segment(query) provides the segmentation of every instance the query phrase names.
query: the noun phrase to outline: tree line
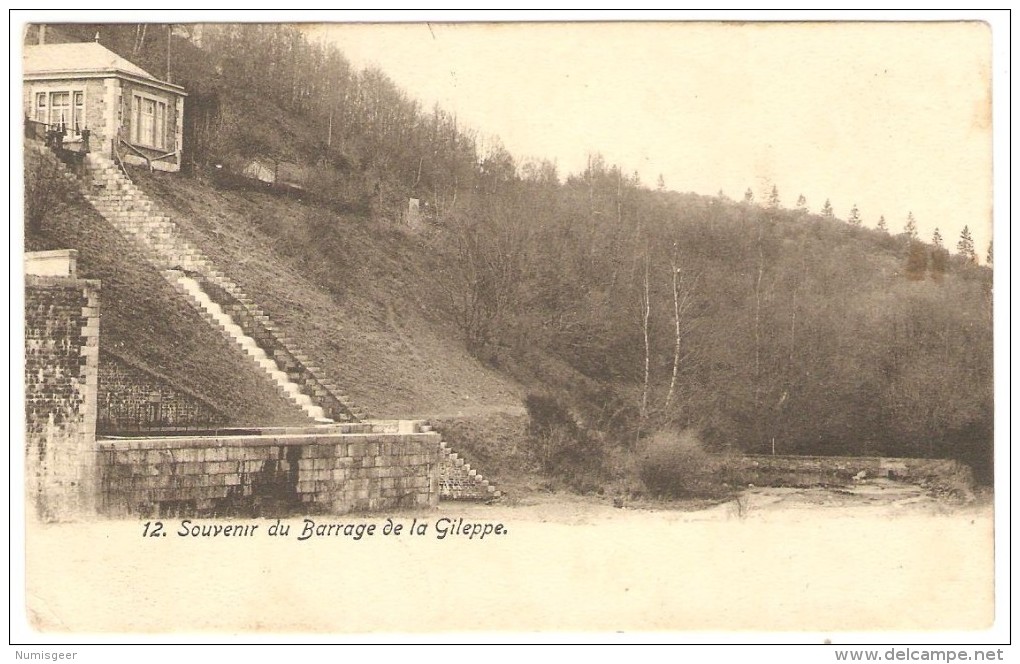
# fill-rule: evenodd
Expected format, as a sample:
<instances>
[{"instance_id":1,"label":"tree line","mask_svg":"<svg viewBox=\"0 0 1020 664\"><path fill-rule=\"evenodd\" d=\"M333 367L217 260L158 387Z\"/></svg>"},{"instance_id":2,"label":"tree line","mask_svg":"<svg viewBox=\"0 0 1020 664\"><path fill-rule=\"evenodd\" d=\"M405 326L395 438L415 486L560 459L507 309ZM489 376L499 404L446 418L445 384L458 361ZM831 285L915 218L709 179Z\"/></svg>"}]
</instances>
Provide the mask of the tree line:
<instances>
[{"instance_id":1,"label":"tree line","mask_svg":"<svg viewBox=\"0 0 1020 664\"><path fill-rule=\"evenodd\" d=\"M646 188L635 178L593 156L585 172L568 176L562 185L529 172L496 183L492 192L452 219L437 241L446 250L447 292L468 347L479 357L523 379L552 385L593 428L623 442L663 428L696 430L713 448L765 453L902 455L961 458L987 478L990 473L993 411L991 273L963 249L953 257L937 242L927 245L908 233L896 235L778 205L778 195L764 205ZM914 264L920 248L924 267Z\"/></svg>"}]
</instances>

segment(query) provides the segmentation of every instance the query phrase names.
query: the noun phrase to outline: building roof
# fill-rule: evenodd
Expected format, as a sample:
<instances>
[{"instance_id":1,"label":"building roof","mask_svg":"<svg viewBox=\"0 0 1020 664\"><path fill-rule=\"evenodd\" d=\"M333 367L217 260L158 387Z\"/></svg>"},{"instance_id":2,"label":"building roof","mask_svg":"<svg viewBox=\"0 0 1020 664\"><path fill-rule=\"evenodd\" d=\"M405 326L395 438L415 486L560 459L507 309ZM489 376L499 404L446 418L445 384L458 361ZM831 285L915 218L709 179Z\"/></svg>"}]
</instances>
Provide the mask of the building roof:
<instances>
[{"instance_id":1,"label":"building roof","mask_svg":"<svg viewBox=\"0 0 1020 664\"><path fill-rule=\"evenodd\" d=\"M117 74L129 78L142 81L183 93L183 89L178 86L164 82L139 67L96 42L26 45L23 51L23 75L28 78L81 77L94 77L101 74Z\"/></svg>"}]
</instances>

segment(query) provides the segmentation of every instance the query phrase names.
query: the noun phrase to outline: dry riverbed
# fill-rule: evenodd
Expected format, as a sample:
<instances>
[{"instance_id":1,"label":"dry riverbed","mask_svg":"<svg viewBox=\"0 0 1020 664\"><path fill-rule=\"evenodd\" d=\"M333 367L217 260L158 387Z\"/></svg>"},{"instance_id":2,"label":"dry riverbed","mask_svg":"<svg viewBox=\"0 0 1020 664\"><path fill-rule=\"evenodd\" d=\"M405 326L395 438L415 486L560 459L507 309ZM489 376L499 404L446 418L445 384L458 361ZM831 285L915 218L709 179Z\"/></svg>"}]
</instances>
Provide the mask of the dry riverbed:
<instances>
[{"instance_id":1,"label":"dry riverbed","mask_svg":"<svg viewBox=\"0 0 1020 664\"><path fill-rule=\"evenodd\" d=\"M933 498L917 487L879 479L839 489L748 488L739 499L707 506L642 502L614 507L611 500L534 492L493 505L443 503L439 510L349 517L295 517L287 519L164 519L157 536L153 522L119 520L28 527L26 564L28 617L35 629L60 632L267 631L274 632L573 631L730 630L820 632L891 630L963 630L989 627L993 608L993 526L990 500L959 504Z\"/></svg>"}]
</instances>

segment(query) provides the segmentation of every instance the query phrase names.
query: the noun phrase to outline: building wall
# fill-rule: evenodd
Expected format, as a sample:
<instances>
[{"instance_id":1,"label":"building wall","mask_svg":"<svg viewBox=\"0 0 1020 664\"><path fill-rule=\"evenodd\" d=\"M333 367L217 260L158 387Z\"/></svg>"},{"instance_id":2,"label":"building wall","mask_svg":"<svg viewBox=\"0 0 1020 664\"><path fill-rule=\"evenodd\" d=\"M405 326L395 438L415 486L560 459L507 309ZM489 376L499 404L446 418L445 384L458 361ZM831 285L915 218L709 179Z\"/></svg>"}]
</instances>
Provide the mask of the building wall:
<instances>
[{"instance_id":1,"label":"building wall","mask_svg":"<svg viewBox=\"0 0 1020 664\"><path fill-rule=\"evenodd\" d=\"M26 473L27 504L35 507L36 515L43 520L66 520L94 512L97 489L95 442L98 364L99 282L69 278L27 276L25 297Z\"/></svg>"},{"instance_id":2,"label":"building wall","mask_svg":"<svg viewBox=\"0 0 1020 664\"><path fill-rule=\"evenodd\" d=\"M104 79L56 79L44 81L26 81L23 88L23 104L24 112L31 120L36 120L35 107L36 94L42 92L69 91L83 91L85 95L85 126L91 131L90 146L93 151L105 150L109 153L111 134L107 121L113 98L107 95L107 85Z\"/></svg>"},{"instance_id":3,"label":"building wall","mask_svg":"<svg viewBox=\"0 0 1020 664\"><path fill-rule=\"evenodd\" d=\"M181 96L132 81L120 80L118 120L121 137L130 142L144 157L123 145L117 147L124 161L140 165L147 165L146 157L152 160L151 164L154 169L168 171L179 171L182 134L182 123L183 103L177 103ZM158 148L146 146L132 140L134 119L133 110L133 98L137 93L160 101L166 104L166 148Z\"/></svg>"},{"instance_id":4,"label":"building wall","mask_svg":"<svg viewBox=\"0 0 1020 664\"><path fill-rule=\"evenodd\" d=\"M77 272L77 250L70 249L29 252L25 257L25 274L29 275L49 277L75 277Z\"/></svg>"},{"instance_id":5,"label":"building wall","mask_svg":"<svg viewBox=\"0 0 1020 664\"><path fill-rule=\"evenodd\" d=\"M224 425L227 420L225 416L198 396L170 386L163 377L131 365L109 353L101 353L99 365L97 430L102 433L120 433L137 431L206 429Z\"/></svg>"},{"instance_id":6,"label":"building wall","mask_svg":"<svg viewBox=\"0 0 1020 664\"><path fill-rule=\"evenodd\" d=\"M372 434L313 434L111 440L99 442L103 511L112 515L270 515L331 513L338 514L354 511L434 506L438 504L439 435L434 433Z\"/></svg>"}]
</instances>

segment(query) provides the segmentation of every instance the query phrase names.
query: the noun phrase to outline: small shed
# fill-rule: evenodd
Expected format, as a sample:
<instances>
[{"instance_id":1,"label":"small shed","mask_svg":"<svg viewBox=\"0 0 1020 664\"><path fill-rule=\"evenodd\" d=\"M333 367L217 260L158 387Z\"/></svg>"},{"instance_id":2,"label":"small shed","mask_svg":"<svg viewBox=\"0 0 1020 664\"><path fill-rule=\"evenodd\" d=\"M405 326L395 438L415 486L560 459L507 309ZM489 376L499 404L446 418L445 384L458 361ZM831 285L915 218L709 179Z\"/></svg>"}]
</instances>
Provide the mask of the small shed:
<instances>
[{"instance_id":1,"label":"small shed","mask_svg":"<svg viewBox=\"0 0 1020 664\"><path fill-rule=\"evenodd\" d=\"M274 184L276 180L276 168L275 163L270 162L259 159L254 159L245 165L241 174L250 179L257 180L270 185Z\"/></svg>"}]
</instances>

